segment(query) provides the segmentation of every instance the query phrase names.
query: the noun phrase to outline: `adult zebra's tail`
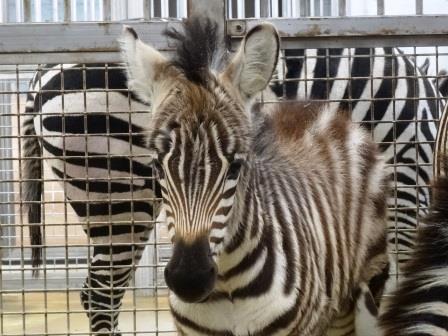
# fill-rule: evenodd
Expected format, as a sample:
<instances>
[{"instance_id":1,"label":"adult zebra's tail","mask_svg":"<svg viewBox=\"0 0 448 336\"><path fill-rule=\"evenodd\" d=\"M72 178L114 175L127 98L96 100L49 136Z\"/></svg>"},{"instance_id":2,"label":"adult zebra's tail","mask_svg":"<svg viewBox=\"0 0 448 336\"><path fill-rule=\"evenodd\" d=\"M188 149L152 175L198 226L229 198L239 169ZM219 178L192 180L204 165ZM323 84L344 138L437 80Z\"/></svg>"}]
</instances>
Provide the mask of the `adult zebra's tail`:
<instances>
[{"instance_id":1,"label":"adult zebra's tail","mask_svg":"<svg viewBox=\"0 0 448 336\"><path fill-rule=\"evenodd\" d=\"M413 256L405 267L403 280L387 303L381 321L385 336L397 336L420 335L431 336L448 335L448 157L444 157L443 164L444 175L435 180L433 192L433 202L430 213L425 217L425 222L419 229Z\"/></svg>"},{"instance_id":2,"label":"adult zebra's tail","mask_svg":"<svg viewBox=\"0 0 448 336\"><path fill-rule=\"evenodd\" d=\"M42 179L42 154L39 140L37 136L34 124L35 109L34 99L33 95L29 93L27 97L27 101L23 118L22 126L22 130L24 137L22 143L22 154L23 158L22 177L25 181L23 189L23 200L26 204L28 219L30 239L32 250L32 258L33 274L38 275L36 269L42 262L42 255L41 211Z\"/></svg>"}]
</instances>

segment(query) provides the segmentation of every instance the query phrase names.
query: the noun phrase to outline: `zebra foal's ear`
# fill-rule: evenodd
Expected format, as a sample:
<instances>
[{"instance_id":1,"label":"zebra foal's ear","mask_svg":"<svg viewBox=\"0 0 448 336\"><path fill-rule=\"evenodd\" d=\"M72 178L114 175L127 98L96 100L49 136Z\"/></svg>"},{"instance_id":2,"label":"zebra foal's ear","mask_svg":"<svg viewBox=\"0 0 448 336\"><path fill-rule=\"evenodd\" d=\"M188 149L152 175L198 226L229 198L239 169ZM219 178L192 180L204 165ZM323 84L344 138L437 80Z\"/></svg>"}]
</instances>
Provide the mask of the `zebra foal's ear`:
<instances>
[{"instance_id":1,"label":"zebra foal's ear","mask_svg":"<svg viewBox=\"0 0 448 336\"><path fill-rule=\"evenodd\" d=\"M149 45L142 42L133 28L125 25L122 32L121 36L118 41L119 41L122 53L122 58L126 65L128 81L128 88L133 91L145 102L151 103L158 75L163 64L167 62L165 57L155 49Z\"/></svg>"},{"instance_id":2,"label":"zebra foal's ear","mask_svg":"<svg viewBox=\"0 0 448 336\"><path fill-rule=\"evenodd\" d=\"M246 35L233 59L223 74L227 77L240 92L242 97L245 101L249 100L262 90L266 88L271 78L277 63L279 53L280 41L278 33L275 27L269 23L263 23L251 29Z\"/></svg>"}]
</instances>

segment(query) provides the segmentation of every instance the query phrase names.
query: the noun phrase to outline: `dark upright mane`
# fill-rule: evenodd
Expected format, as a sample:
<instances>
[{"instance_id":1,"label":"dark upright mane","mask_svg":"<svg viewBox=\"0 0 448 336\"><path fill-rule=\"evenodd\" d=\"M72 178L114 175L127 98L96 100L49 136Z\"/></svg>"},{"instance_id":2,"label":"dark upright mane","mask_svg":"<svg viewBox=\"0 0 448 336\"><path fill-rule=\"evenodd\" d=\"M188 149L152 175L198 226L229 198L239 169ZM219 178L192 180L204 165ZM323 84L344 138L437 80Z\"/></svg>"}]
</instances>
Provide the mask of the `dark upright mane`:
<instances>
[{"instance_id":1,"label":"dark upright mane","mask_svg":"<svg viewBox=\"0 0 448 336\"><path fill-rule=\"evenodd\" d=\"M163 34L176 41L176 53L171 62L184 73L188 80L195 82L204 86L208 78L208 74L219 45L220 44L217 23L207 18L200 16L193 16L183 21L183 31L179 31L173 28L166 30Z\"/></svg>"}]
</instances>

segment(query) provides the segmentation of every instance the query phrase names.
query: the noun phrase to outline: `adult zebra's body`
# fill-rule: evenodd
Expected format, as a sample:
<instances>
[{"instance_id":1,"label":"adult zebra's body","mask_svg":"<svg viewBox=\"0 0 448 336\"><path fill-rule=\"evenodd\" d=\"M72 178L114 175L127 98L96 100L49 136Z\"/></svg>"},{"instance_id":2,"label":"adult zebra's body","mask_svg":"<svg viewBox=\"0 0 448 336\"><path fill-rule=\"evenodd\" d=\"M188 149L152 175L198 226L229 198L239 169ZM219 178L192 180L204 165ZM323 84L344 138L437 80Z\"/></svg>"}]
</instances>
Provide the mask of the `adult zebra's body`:
<instances>
[{"instance_id":1,"label":"adult zebra's body","mask_svg":"<svg viewBox=\"0 0 448 336\"><path fill-rule=\"evenodd\" d=\"M184 24L184 32L169 31L167 35L177 42L177 52L172 60L167 60L153 48L141 42L131 27L125 30L122 40L123 52L128 68L129 79L137 93L153 102L152 120L149 124L148 146L154 154L169 230L174 246L173 255L165 269L165 278L170 291L170 307L181 335L224 335L232 336L255 335L323 335L336 317L352 309L358 290L387 267L386 216L387 178L383 163L368 133L351 123L348 114L340 111L331 113L326 105L307 103L279 104L269 112L255 111L257 118L250 114L251 100L268 84L277 61L279 38L275 28L269 24L259 25L248 32L233 60L220 73L212 70L215 35L214 24L204 18L190 17Z\"/></svg>"},{"instance_id":2,"label":"adult zebra's body","mask_svg":"<svg viewBox=\"0 0 448 336\"><path fill-rule=\"evenodd\" d=\"M41 157L48 158L47 162L57 178L61 179L65 196L84 225L84 229L94 245L89 267L89 273L80 298L90 318L92 331L107 334L117 328L119 308L133 269L139 261L151 228L154 211L152 207L154 196L150 153L146 150L143 127L149 119L148 105L133 96L129 97L123 70L115 65L108 66L91 64L87 67L72 65L64 65L64 72L59 64L36 74L31 84L31 89L26 106L22 131L24 135L23 148L25 167L23 178L27 180L25 200L32 202L29 207L29 221L31 225L32 243L40 244L41 198L43 171ZM39 247L33 249L33 264L38 265L40 261Z\"/></svg>"},{"instance_id":3,"label":"adult zebra's body","mask_svg":"<svg viewBox=\"0 0 448 336\"><path fill-rule=\"evenodd\" d=\"M436 89L431 81L424 77L428 62L419 69L410 57L406 57L399 49L387 48L367 48L347 49L334 49L285 50L286 81L274 88L277 94L283 93L287 99L331 100L332 109L343 109L351 112L352 120L370 129L374 139L379 144L396 183L393 195L388 202L389 208L397 210L389 212L389 241L391 249L399 251L398 258L399 262L405 261L413 245L414 231L417 226L417 218L425 214L429 203L429 190L426 186L431 182L433 147L437 131L437 121L442 110L441 101L435 99L438 95Z\"/></svg>"},{"instance_id":4,"label":"adult zebra's body","mask_svg":"<svg viewBox=\"0 0 448 336\"><path fill-rule=\"evenodd\" d=\"M424 219L424 223L419 227L414 251L409 262L405 265L403 277L397 288L386 301L386 305L380 320L385 336L409 336L414 335L437 336L448 336L448 158L444 157L442 161L442 175L435 180L433 198L429 215Z\"/></svg>"}]
</instances>

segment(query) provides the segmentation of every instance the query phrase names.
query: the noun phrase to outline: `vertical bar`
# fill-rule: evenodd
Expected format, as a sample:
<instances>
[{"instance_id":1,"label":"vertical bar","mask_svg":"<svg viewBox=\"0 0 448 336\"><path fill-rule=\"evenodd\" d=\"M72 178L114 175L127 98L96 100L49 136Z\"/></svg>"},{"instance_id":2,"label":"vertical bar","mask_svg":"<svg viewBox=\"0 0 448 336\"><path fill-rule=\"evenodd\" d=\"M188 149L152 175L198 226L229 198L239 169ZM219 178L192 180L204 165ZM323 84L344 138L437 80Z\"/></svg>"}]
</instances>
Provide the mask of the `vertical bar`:
<instances>
[{"instance_id":1,"label":"vertical bar","mask_svg":"<svg viewBox=\"0 0 448 336\"><path fill-rule=\"evenodd\" d=\"M103 0L103 20L106 21L111 21L111 0Z\"/></svg>"},{"instance_id":2,"label":"vertical bar","mask_svg":"<svg viewBox=\"0 0 448 336\"><path fill-rule=\"evenodd\" d=\"M180 0L169 0L168 3L168 17L173 18L178 18L179 16L178 9L177 7Z\"/></svg>"},{"instance_id":3,"label":"vertical bar","mask_svg":"<svg viewBox=\"0 0 448 336\"><path fill-rule=\"evenodd\" d=\"M300 0L300 16L303 17L307 17L311 15L311 7L310 0ZM293 15L295 15L295 13L293 10ZM319 2L319 0L316 1Z\"/></svg>"},{"instance_id":4,"label":"vertical bar","mask_svg":"<svg viewBox=\"0 0 448 336\"><path fill-rule=\"evenodd\" d=\"M143 0L143 16L145 20L147 20L151 19L152 14L151 11L151 0Z\"/></svg>"},{"instance_id":5,"label":"vertical bar","mask_svg":"<svg viewBox=\"0 0 448 336\"><path fill-rule=\"evenodd\" d=\"M23 6L22 0L17 0L16 3L16 9L15 13L16 15L14 23L15 22L22 22L23 18L23 12L22 14Z\"/></svg>"},{"instance_id":6,"label":"vertical bar","mask_svg":"<svg viewBox=\"0 0 448 336\"><path fill-rule=\"evenodd\" d=\"M161 17L161 0L153 0L153 17Z\"/></svg>"},{"instance_id":7,"label":"vertical bar","mask_svg":"<svg viewBox=\"0 0 448 336\"><path fill-rule=\"evenodd\" d=\"M58 0L53 0L52 3L52 21L54 22L58 22L59 20L59 14L58 12L59 8L58 4Z\"/></svg>"},{"instance_id":8,"label":"vertical bar","mask_svg":"<svg viewBox=\"0 0 448 336\"><path fill-rule=\"evenodd\" d=\"M188 17L197 12L205 15L209 15L215 20L219 23L223 23L225 16L225 10L224 1L218 0L188 0Z\"/></svg>"},{"instance_id":9,"label":"vertical bar","mask_svg":"<svg viewBox=\"0 0 448 336\"><path fill-rule=\"evenodd\" d=\"M27 22L27 23L31 22L31 1L24 1L23 6L23 22ZM20 20L20 2L22 1L18 1L17 4L16 12L17 14L17 22L21 21Z\"/></svg>"},{"instance_id":10,"label":"vertical bar","mask_svg":"<svg viewBox=\"0 0 448 336\"><path fill-rule=\"evenodd\" d=\"M0 23L4 23L6 22L5 17L5 13L4 0L0 0ZM1 254L0 257L1 259Z\"/></svg>"},{"instance_id":11,"label":"vertical bar","mask_svg":"<svg viewBox=\"0 0 448 336\"><path fill-rule=\"evenodd\" d=\"M316 16L321 16L321 0L314 0L314 11L313 15Z\"/></svg>"},{"instance_id":12,"label":"vertical bar","mask_svg":"<svg viewBox=\"0 0 448 336\"><path fill-rule=\"evenodd\" d=\"M269 17L270 13L270 0L260 0L260 17Z\"/></svg>"},{"instance_id":13,"label":"vertical bar","mask_svg":"<svg viewBox=\"0 0 448 336\"><path fill-rule=\"evenodd\" d=\"M42 20L42 4L41 0L35 0L34 3L34 22L41 22ZM27 0L26 2L28 2Z\"/></svg>"},{"instance_id":14,"label":"vertical bar","mask_svg":"<svg viewBox=\"0 0 448 336\"><path fill-rule=\"evenodd\" d=\"M244 18L246 17L245 13L245 9L244 4L245 1L241 0L237 0L237 18Z\"/></svg>"},{"instance_id":15,"label":"vertical bar","mask_svg":"<svg viewBox=\"0 0 448 336\"><path fill-rule=\"evenodd\" d=\"M98 14L97 14L99 17L99 21L104 21L103 12L103 1L101 0L97 0L98 2Z\"/></svg>"},{"instance_id":16,"label":"vertical bar","mask_svg":"<svg viewBox=\"0 0 448 336\"><path fill-rule=\"evenodd\" d=\"M185 0L180 0L178 6L178 17L181 18L185 18L187 15L187 1Z\"/></svg>"},{"instance_id":17,"label":"vertical bar","mask_svg":"<svg viewBox=\"0 0 448 336\"><path fill-rule=\"evenodd\" d=\"M246 19L247 18L251 18L255 17L255 5L254 0L246 0L244 4L244 10Z\"/></svg>"},{"instance_id":18,"label":"vertical bar","mask_svg":"<svg viewBox=\"0 0 448 336\"><path fill-rule=\"evenodd\" d=\"M416 15L423 15L423 0L415 0L416 11Z\"/></svg>"},{"instance_id":19,"label":"vertical bar","mask_svg":"<svg viewBox=\"0 0 448 336\"><path fill-rule=\"evenodd\" d=\"M260 0L254 0L254 17L256 18L260 18Z\"/></svg>"},{"instance_id":20,"label":"vertical bar","mask_svg":"<svg viewBox=\"0 0 448 336\"><path fill-rule=\"evenodd\" d=\"M332 8L331 5L332 5L331 0L323 0L323 15L326 16L331 16L332 13L331 8Z\"/></svg>"},{"instance_id":21,"label":"vertical bar","mask_svg":"<svg viewBox=\"0 0 448 336\"><path fill-rule=\"evenodd\" d=\"M282 17L292 17L291 8L289 0L281 0L282 8Z\"/></svg>"},{"instance_id":22,"label":"vertical bar","mask_svg":"<svg viewBox=\"0 0 448 336\"><path fill-rule=\"evenodd\" d=\"M225 43L226 29L226 20L225 1L219 0L188 0L188 17L195 13L202 13L210 18L216 22L218 26L218 31L222 33L218 35L222 35L220 43Z\"/></svg>"},{"instance_id":23,"label":"vertical bar","mask_svg":"<svg viewBox=\"0 0 448 336\"><path fill-rule=\"evenodd\" d=\"M71 20L71 1L69 0L64 0L64 22L70 22Z\"/></svg>"},{"instance_id":24,"label":"vertical bar","mask_svg":"<svg viewBox=\"0 0 448 336\"><path fill-rule=\"evenodd\" d=\"M274 17L279 17L279 4L278 0L271 0L271 17L276 18Z\"/></svg>"},{"instance_id":25,"label":"vertical bar","mask_svg":"<svg viewBox=\"0 0 448 336\"><path fill-rule=\"evenodd\" d=\"M305 17L306 15L306 0L300 0L300 17Z\"/></svg>"},{"instance_id":26,"label":"vertical bar","mask_svg":"<svg viewBox=\"0 0 448 336\"><path fill-rule=\"evenodd\" d=\"M346 0L339 0L339 13L338 13L340 17L346 16Z\"/></svg>"},{"instance_id":27,"label":"vertical bar","mask_svg":"<svg viewBox=\"0 0 448 336\"><path fill-rule=\"evenodd\" d=\"M381 15L381 16L385 14L384 5L384 0L377 0L377 15Z\"/></svg>"},{"instance_id":28,"label":"vertical bar","mask_svg":"<svg viewBox=\"0 0 448 336\"><path fill-rule=\"evenodd\" d=\"M90 8L89 7L90 11L90 19L91 21L95 21L97 20L96 13L95 4L96 6L95 1L91 1L89 2Z\"/></svg>"},{"instance_id":29,"label":"vertical bar","mask_svg":"<svg viewBox=\"0 0 448 336\"><path fill-rule=\"evenodd\" d=\"M89 1L85 0L83 2L83 14L84 16L83 21L88 21L88 2Z\"/></svg>"},{"instance_id":30,"label":"vertical bar","mask_svg":"<svg viewBox=\"0 0 448 336\"><path fill-rule=\"evenodd\" d=\"M161 16L162 18L166 18L169 17L169 0L161 0Z\"/></svg>"},{"instance_id":31,"label":"vertical bar","mask_svg":"<svg viewBox=\"0 0 448 336\"><path fill-rule=\"evenodd\" d=\"M230 6L229 4L230 10L230 14L231 16L229 17L233 18L237 18L238 13L237 6L237 0L230 0Z\"/></svg>"}]
</instances>

